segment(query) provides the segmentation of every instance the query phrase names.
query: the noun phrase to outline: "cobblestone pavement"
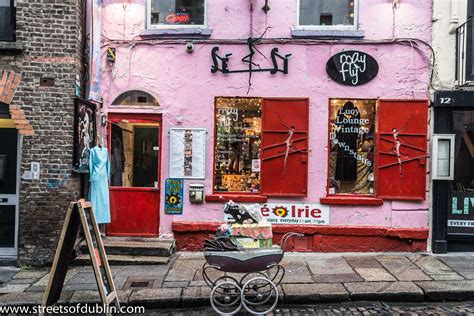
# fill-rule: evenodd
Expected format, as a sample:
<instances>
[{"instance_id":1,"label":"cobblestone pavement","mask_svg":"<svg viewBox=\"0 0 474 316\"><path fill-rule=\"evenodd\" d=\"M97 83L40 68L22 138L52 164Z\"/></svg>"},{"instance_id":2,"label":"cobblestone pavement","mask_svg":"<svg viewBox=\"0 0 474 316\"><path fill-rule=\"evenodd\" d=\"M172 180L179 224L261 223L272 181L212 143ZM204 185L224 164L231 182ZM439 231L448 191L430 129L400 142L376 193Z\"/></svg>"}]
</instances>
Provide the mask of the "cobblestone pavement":
<instances>
[{"instance_id":1,"label":"cobblestone pavement","mask_svg":"<svg viewBox=\"0 0 474 316\"><path fill-rule=\"evenodd\" d=\"M437 303L398 303L376 302L354 302L330 304L295 306L283 306L279 307L270 315L275 316L299 316L322 315L474 315L474 302ZM216 315L211 308L197 308L199 309L186 310L180 309L161 311L147 311L147 315L166 316L193 316ZM242 312L236 315L250 315Z\"/></svg>"},{"instance_id":2,"label":"cobblestone pavement","mask_svg":"<svg viewBox=\"0 0 474 316\"><path fill-rule=\"evenodd\" d=\"M474 299L474 253L453 253L446 255L436 255L424 253L340 253L334 254L306 253L287 253L280 264L285 267L286 273L282 283L279 287L279 304L304 304L337 303L349 301L380 301L403 302L439 301L468 301ZM168 265L149 265L111 266L121 305L140 305L149 308L183 308L199 306L209 306L210 289L203 280L201 268L204 262L203 253L177 253ZM34 305L40 303L49 278L49 268L30 268L0 267L0 305ZM96 303L100 301L91 266L73 266L68 270L59 304ZM220 271L211 271L208 276L214 280L225 274ZM238 280L243 276L231 275Z\"/></svg>"}]
</instances>

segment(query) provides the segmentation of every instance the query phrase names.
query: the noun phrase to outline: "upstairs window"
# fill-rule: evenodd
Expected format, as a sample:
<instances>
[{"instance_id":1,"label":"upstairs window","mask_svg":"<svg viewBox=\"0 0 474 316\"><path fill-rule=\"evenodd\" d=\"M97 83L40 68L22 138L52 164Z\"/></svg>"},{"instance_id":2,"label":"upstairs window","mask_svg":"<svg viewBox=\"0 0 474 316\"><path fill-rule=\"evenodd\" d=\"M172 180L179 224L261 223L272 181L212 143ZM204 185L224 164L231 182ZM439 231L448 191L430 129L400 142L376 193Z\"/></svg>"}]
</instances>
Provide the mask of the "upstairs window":
<instances>
[{"instance_id":1,"label":"upstairs window","mask_svg":"<svg viewBox=\"0 0 474 316\"><path fill-rule=\"evenodd\" d=\"M203 27L206 23L206 0L148 0L148 16L147 16L149 28L165 28L188 27Z\"/></svg>"},{"instance_id":2,"label":"upstairs window","mask_svg":"<svg viewBox=\"0 0 474 316\"><path fill-rule=\"evenodd\" d=\"M355 29L357 26L357 10L358 0L299 0L299 7L298 26L302 28L329 29Z\"/></svg>"},{"instance_id":3,"label":"upstairs window","mask_svg":"<svg viewBox=\"0 0 474 316\"><path fill-rule=\"evenodd\" d=\"M15 10L15 0L0 0L0 41L8 41L12 42L15 41L15 36L16 22L15 15L16 17Z\"/></svg>"}]
</instances>

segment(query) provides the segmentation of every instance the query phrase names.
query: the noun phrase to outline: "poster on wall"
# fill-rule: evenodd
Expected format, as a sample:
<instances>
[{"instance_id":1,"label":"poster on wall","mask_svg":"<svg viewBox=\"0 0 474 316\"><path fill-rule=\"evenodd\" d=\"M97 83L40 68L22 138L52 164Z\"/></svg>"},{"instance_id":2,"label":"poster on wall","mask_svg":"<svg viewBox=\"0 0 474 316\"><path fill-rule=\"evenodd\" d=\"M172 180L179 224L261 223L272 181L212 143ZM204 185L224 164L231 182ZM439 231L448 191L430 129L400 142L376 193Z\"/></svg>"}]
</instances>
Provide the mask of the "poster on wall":
<instances>
[{"instance_id":1,"label":"poster on wall","mask_svg":"<svg viewBox=\"0 0 474 316\"><path fill-rule=\"evenodd\" d=\"M89 173L89 161L90 149L94 147L97 133L96 112L96 105L87 101L80 99L75 99L75 108L74 131L73 169L73 171L79 173Z\"/></svg>"},{"instance_id":2,"label":"poster on wall","mask_svg":"<svg viewBox=\"0 0 474 316\"><path fill-rule=\"evenodd\" d=\"M448 234L470 234L474 235L474 192L453 192L448 199L448 203L447 230Z\"/></svg>"},{"instance_id":3,"label":"poster on wall","mask_svg":"<svg viewBox=\"0 0 474 316\"><path fill-rule=\"evenodd\" d=\"M170 128L169 135L169 174L171 178L201 179L205 179L205 162L206 140L206 130L199 128Z\"/></svg>"},{"instance_id":4,"label":"poster on wall","mask_svg":"<svg viewBox=\"0 0 474 316\"><path fill-rule=\"evenodd\" d=\"M306 225L329 225L329 206L318 204L308 204L278 203L266 203L264 204L242 204L248 208L251 208L258 205L262 214L270 224L283 224ZM224 213L224 221L233 221L230 215Z\"/></svg>"},{"instance_id":5,"label":"poster on wall","mask_svg":"<svg viewBox=\"0 0 474 316\"><path fill-rule=\"evenodd\" d=\"M184 181L181 179L165 179L165 214L183 214L183 193Z\"/></svg>"}]
</instances>

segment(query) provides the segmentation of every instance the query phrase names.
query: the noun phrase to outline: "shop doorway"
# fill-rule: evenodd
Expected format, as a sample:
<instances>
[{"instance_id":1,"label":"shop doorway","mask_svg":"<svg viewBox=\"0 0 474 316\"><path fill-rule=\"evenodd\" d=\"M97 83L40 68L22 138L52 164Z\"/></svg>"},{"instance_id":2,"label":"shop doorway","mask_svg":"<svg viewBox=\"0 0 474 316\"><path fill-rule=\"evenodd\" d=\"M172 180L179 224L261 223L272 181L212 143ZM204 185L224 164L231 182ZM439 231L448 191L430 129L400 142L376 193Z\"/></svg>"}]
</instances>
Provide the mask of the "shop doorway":
<instances>
[{"instance_id":1,"label":"shop doorway","mask_svg":"<svg viewBox=\"0 0 474 316\"><path fill-rule=\"evenodd\" d=\"M1 141L0 150L0 257L16 257L17 251L19 208L19 137L16 128L0 128L0 137Z\"/></svg>"},{"instance_id":2,"label":"shop doorway","mask_svg":"<svg viewBox=\"0 0 474 316\"><path fill-rule=\"evenodd\" d=\"M110 157L110 194L111 222L107 227L107 236L125 236L156 237L159 233L160 178L161 126L161 115L109 113L108 138Z\"/></svg>"},{"instance_id":3,"label":"shop doorway","mask_svg":"<svg viewBox=\"0 0 474 316\"><path fill-rule=\"evenodd\" d=\"M451 136L453 141L444 140L438 143L438 151L433 159L438 161L437 169L450 171L445 167L453 165L450 179L437 179L433 181L433 252L440 253L463 251L474 251L474 107L470 102L473 96L472 92L449 91L438 93L437 100L445 100L439 97L449 96L451 100L460 100L449 106L444 106L443 102L437 102L435 109L435 134ZM453 156L450 161L442 158Z\"/></svg>"}]
</instances>

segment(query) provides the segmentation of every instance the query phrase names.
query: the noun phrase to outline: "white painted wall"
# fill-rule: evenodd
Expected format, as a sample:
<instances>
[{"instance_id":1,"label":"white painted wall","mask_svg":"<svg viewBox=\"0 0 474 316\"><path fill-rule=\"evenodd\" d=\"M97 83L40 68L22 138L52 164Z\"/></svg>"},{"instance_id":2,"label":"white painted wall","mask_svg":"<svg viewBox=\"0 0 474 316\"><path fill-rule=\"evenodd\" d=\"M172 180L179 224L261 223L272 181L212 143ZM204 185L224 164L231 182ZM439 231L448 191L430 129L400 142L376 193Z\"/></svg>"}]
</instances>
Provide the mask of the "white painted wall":
<instances>
[{"instance_id":1,"label":"white painted wall","mask_svg":"<svg viewBox=\"0 0 474 316\"><path fill-rule=\"evenodd\" d=\"M433 22L432 45L434 49L436 58L434 78L433 79L433 87L438 90L450 90L454 88L455 68L455 28L465 22L467 18L467 0L433 0Z\"/></svg>"}]
</instances>

